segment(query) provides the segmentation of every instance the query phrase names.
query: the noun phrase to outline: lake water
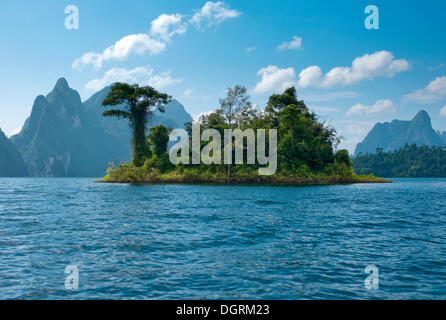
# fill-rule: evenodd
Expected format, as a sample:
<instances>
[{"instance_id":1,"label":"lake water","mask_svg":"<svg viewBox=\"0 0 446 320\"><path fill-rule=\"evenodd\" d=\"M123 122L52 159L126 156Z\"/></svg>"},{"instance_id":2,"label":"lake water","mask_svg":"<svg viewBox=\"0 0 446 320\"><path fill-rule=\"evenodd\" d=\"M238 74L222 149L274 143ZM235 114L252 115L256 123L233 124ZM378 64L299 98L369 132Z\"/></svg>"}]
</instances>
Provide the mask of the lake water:
<instances>
[{"instance_id":1,"label":"lake water","mask_svg":"<svg viewBox=\"0 0 446 320\"><path fill-rule=\"evenodd\" d=\"M396 179L394 184L364 184L337 186L295 187L204 186L168 185L146 186L100 184L88 179L0 179L0 299L250 299L446 299L446 179ZM78 290L70 291L64 286L66 266L75 266L79 273ZM379 288L370 290L365 287L366 274L364 270L369 264L378 268Z\"/></svg>"}]
</instances>

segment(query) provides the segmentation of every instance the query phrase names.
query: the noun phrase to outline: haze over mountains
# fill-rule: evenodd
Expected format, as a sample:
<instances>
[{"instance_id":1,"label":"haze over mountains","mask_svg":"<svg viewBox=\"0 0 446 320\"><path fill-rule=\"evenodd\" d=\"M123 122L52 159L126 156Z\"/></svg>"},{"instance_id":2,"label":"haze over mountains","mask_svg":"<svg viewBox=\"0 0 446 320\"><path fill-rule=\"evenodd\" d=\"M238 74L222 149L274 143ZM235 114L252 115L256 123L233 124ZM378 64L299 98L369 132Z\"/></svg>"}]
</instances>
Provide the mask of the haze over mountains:
<instances>
[{"instance_id":1,"label":"haze over mountains","mask_svg":"<svg viewBox=\"0 0 446 320\"><path fill-rule=\"evenodd\" d=\"M419 146L425 145L430 146L442 146L446 145L446 132L441 133L432 129L431 119L427 113L428 112L422 110L418 112L416 116L410 121L393 120L392 122L378 123L373 128L368 134L363 141L356 146L355 155L371 153L369 154L374 154L378 148L382 148L383 152L388 152L396 150L404 146L407 142L408 145L415 144Z\"/></svg>"},{"instance_id":2,"label":"haze over mountains","mask_svg":"<svg viewBox=\"0 0 446 320\"><path fill-rule=\"evenodd\" d=\"M2 146L8 144L10 157L0 156L0 161L14 161L9 159L16 159L18 171L22 163L17 155L22 157L27 166L26 170L30 176L41 177L98 177L103 176L109 162L119 163L124 160L129 161L131 153L130 139L131 135L127 120L103 117L102 113L105 109L101 104L111 87L105 87L83 103L78 92L70 87L65 79L61 78L57 82L53 90L46 96L40 95L35 99L30 116L26 121L20 133L11 137L9 144L2 140L4 134L0 134L0 154L4 154ZM171 128L182 128L186 122L192 121L192 117L186 112L184 106L174 99L166 108L166 113L154 112L149 127L161 124ZM11 148L17 148L15 157ZM2 175L19 175L10 173Z\"/></svg>"}]
</instances>

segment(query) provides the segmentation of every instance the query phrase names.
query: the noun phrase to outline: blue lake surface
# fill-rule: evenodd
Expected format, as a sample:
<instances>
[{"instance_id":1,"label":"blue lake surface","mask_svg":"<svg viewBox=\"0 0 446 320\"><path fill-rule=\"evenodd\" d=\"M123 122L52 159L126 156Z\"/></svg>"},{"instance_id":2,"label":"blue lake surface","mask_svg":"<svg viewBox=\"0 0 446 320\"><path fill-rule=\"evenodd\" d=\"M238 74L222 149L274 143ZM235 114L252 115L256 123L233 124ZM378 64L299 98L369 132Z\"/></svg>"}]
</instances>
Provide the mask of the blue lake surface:
<instances>
[{"instance_id":1,"label":"blue lake surface","mask_svg":"<svg viewBox=\"0 0 446 320\"><path fill-rule=\"evenodd\" d=\"M362 184L338 186L299 187L209 186L166 185L146 186L96 183L91 179L0 179L0 299L314 299L446 299L446 179L395 179L393 184ZM79 271L79 288L75 292L65 289L65 267L75 265ZM379 289L369 290L365 288L365 267L375 265L379 271Z\"/></svg>"}]
</instances>

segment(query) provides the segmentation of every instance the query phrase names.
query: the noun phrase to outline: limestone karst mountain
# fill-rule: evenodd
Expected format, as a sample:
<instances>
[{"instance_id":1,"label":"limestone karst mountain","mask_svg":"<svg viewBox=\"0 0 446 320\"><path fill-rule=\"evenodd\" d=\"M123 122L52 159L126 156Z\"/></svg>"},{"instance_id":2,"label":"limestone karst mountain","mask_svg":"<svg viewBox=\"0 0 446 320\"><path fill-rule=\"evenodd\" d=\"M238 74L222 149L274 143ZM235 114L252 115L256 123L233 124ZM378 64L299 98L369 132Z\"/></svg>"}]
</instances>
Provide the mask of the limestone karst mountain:
<instances>
[{"instance_id":1,"label":"limestone karst mountain","mask_svg":"<svg viewBox=\"0 0 446 320\"><path fill-rule=\"evenodd\" d=\"M23 160L19 152L11 142L6 136L0 128L0 177L21 177L27 175L27 169Z\"/></svg>"},{"instance_id":2,"label":"limestone karst mountain","mask_svg":"<svg viewBox=\"0 0 446 320\"><path fill-rule=\"evenodd\" d=\"M106 169L109 162L118 163L125 160L130 160L131 149L130 144L130 130L126 121L101 116L104 109L102 103L111 87L107 87L96 93L83 103L78 92L70 87L65 79L61 78L57 82L53 90L45 97L41 95L36 98L30 116L26 121L20 133L10 138L20 152L29 170L30 176L57 177L98 177L104 175ZM166 108L166 114L154 113L154 114L148 127L160 124L173 128L182 128L185 122L192 121L191 117L180 103L174 100Z\"/></svg>"},{"instance_id":3,"label":"limestone karst mountain","mask_svg":"<svg viewBox=\"0 0 446 320\"><path fill-rule=\"evenodd\" d=\"M446 131L441 135L432 128L431 119L427 113L428 112L422 110L418 112L416 116L410 121L393 120L392 122L381 123L377 123L374 127L368 134L363 141L356 146L355 155L371 153L371 154L375 153L378 148L382 149L384 152L393 151L402 147L406 144L415 144L419 146L425 145L430 146L439 146L446 145Z\"/></svg>"}]
</instances>

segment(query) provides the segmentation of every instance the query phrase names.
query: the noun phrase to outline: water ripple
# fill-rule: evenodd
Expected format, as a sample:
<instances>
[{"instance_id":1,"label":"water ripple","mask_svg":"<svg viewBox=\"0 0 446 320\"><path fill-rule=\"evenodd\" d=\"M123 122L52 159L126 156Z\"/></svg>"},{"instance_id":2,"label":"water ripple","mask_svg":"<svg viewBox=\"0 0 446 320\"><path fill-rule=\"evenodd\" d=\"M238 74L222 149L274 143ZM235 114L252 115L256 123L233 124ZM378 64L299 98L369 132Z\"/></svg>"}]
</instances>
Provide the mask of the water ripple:
<instances>
[{"instance_id":1,"label":"water ripple","mask_svg":"<svg viewBox=\"0 0 446 320\"><path fill-rule=\"evenodd\" d=\"M279 187L162 185L152 186L99 184L87 179L0 179L0 299L303 299L446 299L446 179L399 179L393 184L303 187ZM379 267L380 289L370 291L364 288L365 268L369 264ZM77 265L80 275L78 291L67 291L64 286L67 265Z\"/></svg>"}]
</instances>

